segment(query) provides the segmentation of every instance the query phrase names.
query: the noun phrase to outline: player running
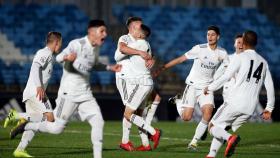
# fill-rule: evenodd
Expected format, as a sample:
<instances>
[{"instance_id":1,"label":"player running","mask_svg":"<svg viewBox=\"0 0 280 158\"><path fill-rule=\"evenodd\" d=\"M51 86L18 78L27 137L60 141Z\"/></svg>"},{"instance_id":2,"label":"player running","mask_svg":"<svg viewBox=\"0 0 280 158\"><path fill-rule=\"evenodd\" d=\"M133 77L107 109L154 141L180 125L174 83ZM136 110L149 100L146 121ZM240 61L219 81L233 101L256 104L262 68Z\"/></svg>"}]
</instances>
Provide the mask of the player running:
<instances>
[{"instance_id":1,"label":"player running","mask_svg":"<svg viewBox=\"0 0 280 158\"><path fill-rule=\"evenodd\" d=\"M223 94L222 92L224 102L219 108L217 111L218 111L221 109L223 109L223 107L227 101L228 100L228 96L230 96L230 92L229 94L230 89L235 83L235 77L232 77L230 80L223 85ZM229 55L229 59L231 63L233 57L238 54L242 53L243 49L243 41L242 34L237 34L235 38L235 44L234 42L235 51L233 54ZM223 144L225 142L220 142L218 139L214 138L213 137L211 148L210 146L210 150L207 156L210 157L216 157L218 151ZM226 69L223 67L219 67L219 68L216 72L214 76L214 80L215 80L222 76ZM231 128L227 127L226 126L226 130L228 130Z\"/></svg>"},{"instance_id":2,"label":"player running","mask_svg":"<svg viewBox=\"0 0 280 158\"><path fill-rule=\"evenodd\" d=\"M209 26L207 33L207 42L209 43L197 45L180 57L177 58L164 65L159 71L159 73L165 70L183 62L187 60L193 59L194 61L192 68L186 80L186 87L183 94L181 99L177 99L176 102L177 110L181 118L185 121L191 121L194 110L194 107L197 102L199 103L202 113L202 118L196 129L195 134L192 140L188 145L188 149L196 150L198 141L199 141L207 129L208 124L211 118L214 106L214 99L213 92L206 96L203 92L203 89L209 85L213 80L213 76L216 70L220 65L227 66L228 64L228 56L226 51L222 48L218 46L218 41L220 37L220 29L216 26Z\"/></svg>"},{"instance_id":3,"label":"player running","mask_svg":"<svg viewBox=\"0 0 280 158\"><path fill-rule=\"evenodd\" d=\"M22 118L21 123L28 121L35 122L39 122L44 120L52 122L54 121L53 111L49 100L45 92L48 85L48 82L51 77L52 71L53 71L54 55L59 52L62 44L62 35L58 32L48 32L46 39L46 44L45 48L38 50L35 55L32 63L30 72L28 80L25 88L23 92L23 101L26 107L26 113L18 113L12 109L8 116L5 120L4 125L4 129L10 124ZM29 143L35 135L35 131L25 131L23 134L20 142L13 154L16 157L32 157L25 150Z\"/></svg>"},{"instance_id":4,"label":"player running","mask_svg":"<svg viewBox=\"0 0 280 158\"><path fill-rule=\"evenodd\" d=\"M101 20L91 20L88 25L88 33L85 37L73 40L69 44L56 58L57 62L63 63L63 73L56 101L57 106L54 111L55 117L55 122L48 122L46 121L38 123L24 123L19 125L16 129L12 131L12 135L15 136L24 131L37 131L58 134L62 133L72 114L73 114L77 109L82 121L87 120L92 127L91 134L91 139L93 146L93 152L94 158L101 158L102 156L103 133L104 121L98 104L92 94L91 88L89 83L90 73L92 70L103 71L107 70L114 71L120 71L122 65L106 65L99 63L98 59L100 47L104 42L107 35L105 23ZM69 61L70 58L75 60L73 62Z\"/></svg>"},{"instance_id":5,"label":"player running","mask_svg":"<svg viewBox=\"0 0 280 158\"><path fill-rule=\"evenodd\" d=\"M273 81L266 60L258 54L255 50L257 43L257 34L252 31L246 31L243 35L243 46L244 52L234 56L231 61L225 73L218 79L205 88L204 93L207 94L210 92L216 91L223 84L233 77L235 77L235 82L229 90L227 98L222 108L221 107L213 117L209 125L209 130L210 134L214 136L215 141L212 141L211 148L214 146L221 146L222 142L227 140L227 146L224 155L229 158L234 152L236 146L240 140L239 136L228 133L225 129L227 126L231 126L232 130L235 131L248 120L253 113L259 101L259 95L263 82L267 92L267 104L262 116L265 120L271 119L271 114L274 108L275 99ZM215 154L212 155L211 151L206 157L211 158L215 157Z\"/></svg>"}]
</instances>

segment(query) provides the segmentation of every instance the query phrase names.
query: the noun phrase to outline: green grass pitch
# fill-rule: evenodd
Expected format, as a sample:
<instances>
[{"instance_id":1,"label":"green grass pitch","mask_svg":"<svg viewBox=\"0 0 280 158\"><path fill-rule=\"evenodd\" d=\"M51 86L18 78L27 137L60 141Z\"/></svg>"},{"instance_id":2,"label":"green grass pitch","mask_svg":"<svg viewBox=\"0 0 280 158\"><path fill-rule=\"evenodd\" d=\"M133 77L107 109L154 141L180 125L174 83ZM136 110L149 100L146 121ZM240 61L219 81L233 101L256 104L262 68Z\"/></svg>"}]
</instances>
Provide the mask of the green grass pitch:
<instances>
[{"instance_id":1,"label":"green grass pitch","mask_svg":"<svg viewBox=\"0 0 280 158\"><path fill-rule=\"evenodd\" d=\"M104 133L103 157L106 158L188 158L204 158L208 152L211 140L211 136L208 135L207 140L200 143L198 152L189 151L186 149L186 145L190 140L194 132L196 125L195 123L185 123L165 122L155 123L154 126L163 130L163 135L158 149L150 152L127 152L119 149L118 145L121 140L121 122L106 122ZM63 134L59 135L55 135L38 133L27 149L30 154L36 157L61 158L88 158L92 157L92 147L90 139L90 127L87 123L75 122L71 122L66 128ZM238 132L241 136L241 141L236 150L236 153L232 156L235 158L280 158L280 123L264 124L247 123ZM16 147L20 140L20 136L14 140L10 140L8 134L10 128L6 129L0 128L0 158L7 158L12 157L12 152ZM138 136L136 128L134 127L131 134L131 139L136 146L140 144L140 139ZM224 147L220 151L218 157L223 157Z\"/></svg>"}]
</instances>

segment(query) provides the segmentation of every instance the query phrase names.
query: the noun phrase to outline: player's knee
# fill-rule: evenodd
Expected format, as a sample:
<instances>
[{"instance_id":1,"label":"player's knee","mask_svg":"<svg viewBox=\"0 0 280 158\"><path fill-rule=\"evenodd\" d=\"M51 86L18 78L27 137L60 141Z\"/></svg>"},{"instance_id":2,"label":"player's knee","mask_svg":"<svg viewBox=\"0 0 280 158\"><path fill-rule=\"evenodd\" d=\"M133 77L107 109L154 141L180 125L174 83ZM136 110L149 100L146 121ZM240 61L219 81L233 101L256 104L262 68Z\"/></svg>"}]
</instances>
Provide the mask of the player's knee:
<instances>
[{"instance_id":1,"label":"player's knee","mask_svg":"<svg viewBox=\"0 0 280 158\"><path fill-rule=\"evenodd\" d=\"M44 113L44 115L47 121L52 122L54 122L55 118L54 120L54 116L53 113Z\"/></svg>"},{"instance_id":2,"label":"player's knee","mask_svg":"<svg viewBox=\"0 0 280 158\"><path fill-rule=\"evenodd\" d=\"M208 125L208 130L211 135L211 132L210 132L212 128L214 125L210 122Z\"/></svg>"},{"instance_id":3,"label":"player's knee","mask_svg":"<svg viewBox=\"0 0 280 158\"><path fill-rule=\"evenodd\" d=\"M192 118L192 116L190 115L183 114L182 117L183 120L186 121L190 121Z\"/></svg>"},{"instance_id":4,"label":"player's knee","mask_svg":"<svg viewBox=\"0 0 280 158\"><path fill-rule=\"evenodd\" d=\"M131 114L126 112L124 114L125 119L129 121L131 117Z\"/></svg>"}]
</instances>

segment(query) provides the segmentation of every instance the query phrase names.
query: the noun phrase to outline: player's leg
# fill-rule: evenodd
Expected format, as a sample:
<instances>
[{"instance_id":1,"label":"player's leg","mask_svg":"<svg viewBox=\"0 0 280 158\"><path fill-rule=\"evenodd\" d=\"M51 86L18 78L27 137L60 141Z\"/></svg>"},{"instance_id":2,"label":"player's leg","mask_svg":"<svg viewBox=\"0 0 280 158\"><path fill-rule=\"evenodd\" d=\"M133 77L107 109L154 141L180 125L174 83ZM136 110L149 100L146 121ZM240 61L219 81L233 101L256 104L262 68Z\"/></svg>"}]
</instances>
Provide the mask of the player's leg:
<instances>
[{"instance_id":1,"label":"player's leg","mask_svg":"<svg viewBox=\"0 0 280 158\"><path fill-rule=\"evenodd\" d=\"M176 104L177 110L182 120L186 121L190 121L192 118L192 117L194 110L194 106L196 102L197 98L195 92L195 88L192 86L187 85L185 89L181 99L176 101Z\"/></svg>"},{"instance_id":2,"label":"player's leg","mask_svg":"<svg viewBox=\"0 0 280 158\"><path fill-rule=\"evenodd\" d=\"M148 137L147 132L142 130L142 129L138 127L138 131L141 139L142 145L138 146L140 147L135 148L136 151L148 151L152 150L151 146L150 146ZM138 116L142 116L144 115L144 111L145 105L143 102L141 105L136 112L136 113Z\"/></svg>"},{"instance_id":3,"label":"player's leg","mask_svg":"<svg viewBox=\"0 0 280 158\"><path fill-rule=\"evenodd\" d=\"M36 117L32 117L32 121L36 122L40 122L41 121L45 118L50 121L52 121L54 120L51 105L48 99L44 103L39 101L36 97L34 97L26 101L26 113L29 114L33 114L33 116L36 116ZM17 148L13 153L15 157L26 156L31 156L25 152L25 150L30 142L31 142L34 136L36 131L29 130L25 130L27 131L24 131L20 142ZM20 123L19 122L19 127L22 124L26 124L26 122L24 121ZM11 138L14 137L13 134L13 129L11 132ZM32 116L32 115L28 115L31 116Z\"/></svg>"},{"instance_id":4,"label":"player's leg","mask_svg":"<svg viewBox=\"0 0 280 158\"><path fill-rule=\"evenodd\" d=\"M102 158L102 151L103 139L103 135L104 121L99 106L94 98L93 99L81 103L78 108L78 111L82 121L87 120L88 122L91 126L91 139L93 146L93 152L94 158Z\"/></svg>"},{"instance_id":5,"label":"player's leg","mask_svg":"<svg viewBox=\"0 0 280 158\"><path fill-rule=\"evenodd\" d=\"M149 106L145 120L147 123L151 124L151 123L153 119L158 106L161 100L161 98L159 94L160 93L158 93L154 90L151 95L152 95L153 101L151 105Z\"/></svg>"},{"instance_id":6,"label":"player's leg","mask_svg":"<svg viewBox=\"0 0 280 158\"><path fill-rule=\"evenodd\" d=\"M189 143L188 148L196 150L198 145L198 141L202 139L201 138L207 130L208 124L212 116L212 114L214 106L214 100L213 93L209 93L208 95L204 95L199 89L200 96L199 94L198 101L201 106L202 104L201 108L202 114L202 118L197 127L195 131L195 133L191 142Z\"/></svg>"},{"instance_id":7,"label":"player's leg","mask_svg":"<svg viewBox=\"0 0 280 158\"><path fill-rule=\"evenodd\" d=\"M127 151L133 151L134 149L134 147L132 143L129 138L132 125L132 123L128 121L128 120L123 117L122 124L122 139L120 145L119 143L120 148L121 148ZM128 100L128 93L129 85L126 84L126 80L118 77L116 75L116 85L119 92L121 96L122 101L125 106L126 103L127 98Z\"/></svg>"},{"instance_id":8,"label":"player's leg","mask_svg":"<svg viewBox=\"0 0 280 158\"><path fill-rule=\"evenodd\" d=\"M236 146L240 140L240 137L237 135L233 135L226 131L226 127L231 126L232 126L232 124L237 118L241 116L242 115L238 112L235 112L229 105L225 104L222 108L219 108L219 109L213 117L213 118L209 124L209 133L214 137L220 140L224 140L227 141L227 147L225 153L225 157L227 157L231 156L234 152Z\"/></svg>"},{"instance_id":9,"label":"player's leg","mask_svg":"<svg viewBox=\"0 0 280 158\"><path fill-rule=\"evenodd\" d=\"M30 122L28 123L23 127L25 131L30 130L37 132L38 131L46 133L54 134L58 134L62 133L70 117L76 109L78 105L70 100L72 99L64 96L58 96L57 100L56 98L56 103L57 105L54 111L55 119L55 121L53 122L46 121L38 122Z\"/></svg>"},{"instance_id":10,"label":"player's leg","mask_svg":"<svg viewBox=\"0 0 280 158\"><path fill-rule=\"evenodd\" d=\"M158 145L160 137L160 132L158 129L154 129L151 125L147 124L143 118L143 117L134 114L135 110L136 110L151 91L152 90L152 86L135 85L133 90L132 90L128 100L127 103L125 111L125 118L134 124L139 127L143 130L148 132L148 133L152 135L151 138L152 141L154 141L154 147L155 149Z\"/></svg>"}]
</instances>

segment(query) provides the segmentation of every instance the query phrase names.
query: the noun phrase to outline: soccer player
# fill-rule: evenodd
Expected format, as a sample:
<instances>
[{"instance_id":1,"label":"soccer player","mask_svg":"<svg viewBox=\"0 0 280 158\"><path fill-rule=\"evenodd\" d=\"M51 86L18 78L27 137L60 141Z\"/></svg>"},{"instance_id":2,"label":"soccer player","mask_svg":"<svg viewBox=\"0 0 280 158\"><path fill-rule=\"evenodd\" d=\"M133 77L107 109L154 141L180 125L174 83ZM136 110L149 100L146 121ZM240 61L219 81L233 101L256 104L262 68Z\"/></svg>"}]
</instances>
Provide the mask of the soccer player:
<instances>
[{"instance_id":1,"label":"soccer player","mask_svg":"<svg viewBox=\"0 0 280 158\"><path fill-rule=\"evenodd\" d=\"M53 63L54 54L57 54L60 50L62 43L62 35L58 32L48 32L46 39L46 44L45 48L38 50L35 55L32 64L28 80L25 88L23 92L23 101L26 107L26 113L18 113L14 110L11 111L8 116L5 120L4 125L5 129L10 123L20 119L20 118L24 118L23 122L30 121L39 122L43 120L50 121L50 122L54 121L54 115L53 117L52 107L48 98L45 92L48 85L48 82L51 76L53 68ZM33 131L25 131L22 136L22 138L17 148L13 154L16 157L31 157L25 150L29 142L34 138L35 132Z\"/></svg>"},{"instance_id":2,"label":"soccer player","mask_svg":"<svg viewBox=\"0 0 280 158\"><path fill-rule=\"evenodd\" d=\"M218 41L220 37L220 29L216 26L209 26L207 30L207 42L209 43L197 45L183 55L171 61L163 66L158 72L158 73L183 62L187 60L193 59L194 61L192 68L186 80L186 87L181 100L176 100L177 110L180 116L184 121L188 121L192 119L195 104L198 102L200 106L202 113L202 118L196 129L195 134L191 142L189 143L188 148L192 150L197 150L197 143L201 138L207 129L208 124L211 118L214 105L214 97L212 92L208 95L204 95L203 90L206 87L213 81L213 76L216 70L221 63L226 67L228 63L228 58L227 53L224 49L218 46Z\"/></svg>"},{"instance_id":3,"label":"soccer player","mask_svg":"<svg viewBox=\"0 0 280 158\"><path fill-rule=\"evenodd\" d=\"M126 105L126 102L128 98L128 90L126 78L127 78L127 74L129 71L130 65L129 59L129 55L133 55L133 54L141 56L141 57L147 61L152 57L146 52L128 47L128 43L129 44L136 42L136 30L139 29L142 23L142 19L139 17L131 17L127 19L126 25L128 29L128 34L126 35L121 36L118 41L118 47L115 53L114 57L117 63L122 65L122 68L120 72L116 72L116 85L119 92L120 93L123 104ZM127 151L131 151L135 149L134 148L133 144L129 141L130 130L132 125L127 119L123 118L122 127L123 125L123 133L122 140L119 147Z\"/></svg>"},{"instance_id":4,"label":"soccer player","mask_svg":"<svg viewBox=\"0 0 280 158\"><path fill-rule=\"evenodd\" d=\"M150 139L154 142L153 148L156 149L159 143L160 138L161 134L160 130L154 128L149 124L139 115L135 114L137 109L144 109L140 107L140 106L146 98L151 92L153 88L153 81L149 67L147 67L145 59L138 55L129 55L129 62L131 62L130 67L126 80L128 81L127 85L129 94L125 106L125 110L124 115L125 119L129 121L139 127L142 131L147 132L151 135ZM151 49L149 43L145 40L150 34L150 30L147 26L142 24L140 29L136 30L136 39L137 41L128 45L129 47L134 48L138 50L144 51L151 56Z\"/></svg>"},{"instance_id":5,"label":"soccer player","mask_svg":"<svg viewBox=\"0 0 280 158\"><path fill-rule=\"evenodd\" d=\"M225 129L227 126L231 126L232 130L235 131L248 120L253 113L257 105L260 91L264 82L267 93L267 104L262 114L263 119L267 120L271 118L271 114L274 108L275 99L274 92L274 88L272 78L269 69L268 65L265 59L258 54L255 50L257 43L257 34L253 31L246 31L243 35L243 47L244 51L239 54L234 56L228 67L223 75L218 79L213 82L207 87L205 88L204 93L207 94L210 92L216 91L220 85L222 85L230 79L235 76L235 83L230 88L228 97L224 105L213 117L209 125L209 131L212 136L217 140L212 142L211 147L216 145L215 143L219 145L225 141L227 141L227 146L224 155L229 158L234 152L235 148L240 140L239 136L228 133ZM212 158L216 156L208 154L207 158Z\"/></svg>"},{"instance_id":6,"label":"soccer player","mask_svg":"<svg viewBox=\"0 0 280 158\"><path fill-rule=\"evenodd\" d=\"M21 124L13 131L13 135L16 135L22 132L23 130L28 131L30 130L50 133L54 134L58 134L62 133L72 114L73 114L77 109L82 121L87 120L92 127L91 134L91 139L93 146L93 152L94 158L102 158L102 149L103 133L104 121L98 104L92 94L89 81L91 70L103 71L107 70L114 71L120 71L122 65L106 65L99 63L98 59L100 47L104 42L107 35L105 23L101 20L91 20L88 25L88 32L87 36L78 39L72 40L69 44L56 58L57 62L63 63L63 73L56 101L56 107L54 111L55 117L55 122L49 122L46 121L38 123L27 123ZM74 58L73 62L69 61L69 58Z\"/></svg>"},{"instance_id":7,"label":"soccer player","mask_svg":"<svg viewBox=\"0 0 280 158\"><path fill-rule=\"evenodd\" d=\"M235 77L232 77L230 80L223 85L223 94L222 92L224 102L219 108L217 111L218 111L221 109L223 109L230 95L229 90L230 92L230 88L235 84ZM229 59L231 63L233 57L238 54L242 53L243 49L243 41L242 34L237 34L235 38L235 39L234 45L235 51L233 54L229 55ZM207 156L211 158L212 157L216 157L216 155L218 151L223 144L223 141L221 141L217 139L214 137L211 145L210 150ZM215 72L214 79L215 80L222 76L226 69L222 66ZM227 131L229 128L230 127L226 127Z\"/></svg>"}]
</instances>

